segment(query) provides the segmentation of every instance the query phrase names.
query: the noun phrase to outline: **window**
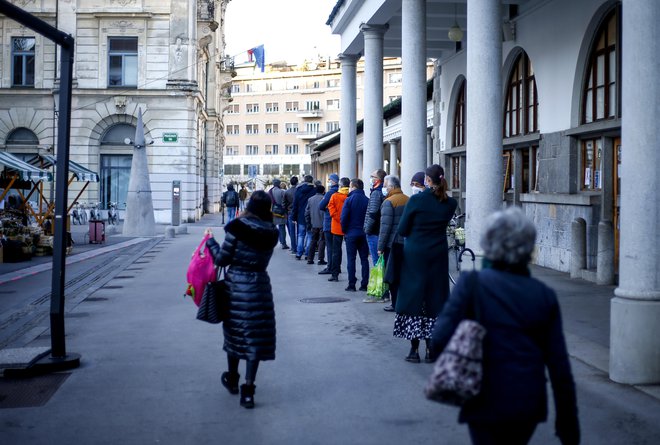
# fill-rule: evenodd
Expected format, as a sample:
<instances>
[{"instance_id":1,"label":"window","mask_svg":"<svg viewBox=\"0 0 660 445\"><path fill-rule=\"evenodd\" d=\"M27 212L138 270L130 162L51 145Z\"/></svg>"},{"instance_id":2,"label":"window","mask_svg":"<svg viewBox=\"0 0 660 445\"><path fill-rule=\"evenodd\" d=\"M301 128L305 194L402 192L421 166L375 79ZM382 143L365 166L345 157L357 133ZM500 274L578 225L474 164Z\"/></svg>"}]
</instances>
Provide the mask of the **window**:
<instances>
[{"instance_id":1,"label":"window","mask_svg":"<svg viewBox=\"0 0 660 445\"><path fill-rule=\"evenodd\" d=\"M278 124L266 124L265 129L266 127L266 134L277 134L278 132Z\"/></svg>"},{"instance_id":2,"label":"window","mask_svg":"<svg viewBox=\"0 0 660 445\"><path fill-rule=\"evenodd\" d=\"M225 164L224 167L224 175L239 175L240 173L240 169L241 165L239 164L228 164L230 165Z\"/></svg>"},{"instance_id":3,"label":"window","mask_svg":"<svg viewBox=\"0 0 660 445\"><path fill-rule=\"evenodd\" d=\"M254 103L250 104L246 104L246 113L250 114L254 114L259 112L259 104L257 103Z\"/></svg>"},{"instance_id":4,"label":"window","mask_svg":"<svg viewBox=\"0 0 660 445\"><path fill-rule=\"evenodd\" d=\"M465 104L465 96L466 82L464 81L461 86L458 95L454 115L454 125L452 141L452 147L457 147L465 145L465 119L466 115Z\"/></svg>"},{"instance_id":5,"label":"window","mask_svg":"<svg viewBox=\"0 0 660 445\"><path fill-rule=\"evenodd\" d=\"M276 102L272 102L274 103L266 103L266 111L267 113L271 113L278 112L279 110L279 104Z\"/></svg>"},{"instance_id":6,"label":"window","mask_svg":"<svg viewBox=\"0 0 660 445\"><path fill-rule=\"evenodd\" d=\"M7 146L20 146L21 148L34 146L35 149L39 144L39 140L35 133L29 129L23 127L19 127L11 131L7 136L5 142Z\"/></svg>"},{"instance_id":7,"label":"window","mask_svg":"<svg viewBox=\"0 0 660 445\"><path fill-rule=\"evenodd\" d=\"M117 202L124 209L124 204L127 200L128 188L130 176L132 159L132 155L113 155L101 154L100 159L100 193L99 200L104 203L113 202Z\"/></svg>"},{"instance_id":8,"label":"window","mask_svg":"<svg viewBox=\"0 0 660 445\"><path fill-rule=\"evenodd\" d=\"M312 88L316 89L320 88L320 82L318 81L314 81L312 84Z\"/></svg>"},{"instance_id":9,"label":"window","mask_svg":"<svg viewBox=\"0 0 660 445\"><path fill-rule=\"evenodd\" d=\"M286 123L285 125L285 129L287 134L293 134L298 133L298 123Z\"/></svg>"},{"instance_id":10,"label":"window","mask_svg":"<svg viewBox=\"0 0 660 445\"><path fill-rule=\"evenodd\" d=\"M246 145L246 155L258 155L258 145Z\"/></svg>"},{"instance_id":11,"label":"window","mask_svg":"<svg viewBox=\"0 0 660 445\"><path fill-rule=\"evenodd\" d=\"M451 170L452 174L451 179L451 188L454 189L459 190L461 186L461 156L452 156L451 159Z\"/></svg>"},{"instance_id":12,"label":"window","mask_svg":"<svg viewBox=\"0 0 660 445\"><path fill-rule=\"evenodd\" d=\"M619 115L618 110L617 98L619 93L619 87L617 83L618 56L617 52L618 38L618 17L617 10L613 10L601 27L597 35L596 44L592 51L590 58L583 98L582 124L596 121L614 118Z\"/></svg>"},{"instance_id":13,"label":"window","mask_svg":"<svg viewBox=\"0 0 660 445\"><path fill-rule=\"evenodd\" d=\"M273 145L266 145L265 148L265 154L268 155L278 155L279 148L277 144Z\"/></svg>"},{"instance_id":14,"label":"window","mask_svg":"<svg viewBox=\"0 0 660 445\"><path fill-rule=\"evenodd\" d=\"M292 101L294 102L286 102L286 111L289 112L293 112L298 111L298 102L296 101Z\"/></svg>"},{"instance_id":15,"label":"window","mask_svg":"<svg viewBox=\"0 0 660 445\"><path fill-rule=\"evenodd\" d=\"M259 165L257 164L245 164L243 167L243 175L248 175L252 172L256 175L260 174L259 173Z\"/></svg>"},{"instance_id":16,"label":"window","mask_svg":"<svg viewBox=\"0 0 660 445\"><path fill-rule=\"evenodd\" d=\"M279 175L280 173L280 165L278 164L264 164L263 167L263 174L266 175Z\"/></svg>"},{"instance_id":17,"label":"window","mask_svg":"<svg viewBox=\"0 0 660 445\"><path fill-rule=\"evenodd\" d=\"M298 90L300 87L297 81L292 81L292 80L287 82L286 87L287 90Z\"/></svg>"},{"instance_id":18,"label":"window","mask_svg":"<svg viewBox=\"0 0 660 445\"><path fill-rule=\"evenodd\" d=\"M258 126L259 128L258 124L246 124L246 134L250 134L250 135L259 133Z\"/></svg>"},{"instance_id":19,"label":"window","mask_svg":"<svg viewBox=\"0 0 660 445\"><path fill-rule=\"evenodd\" d=\"M402 73L389 73L388 76L388 83L393 84L397 84L402 82Z\"/></svg>"},{"instance_id":20,"label":"window","mask_svg":"<svg viewBox=\"0 0 660 445\"><path fill-rule=\"evenodd\" d=\"M11 39L12 49L12 86L30 87L34 87L35 67L35 49L36 41L34 37L16 37Z\"/></svg>"},{"instance_id":21,"label":"window","mask_svg":"<svg viewBox=\"0 0 660 445\"><path fill-rule=\"evenodd\" d=\"M265 90L268 91L272 91L273 89L273 83L271 82L267 82L265 85Z\"/></svg>"},{"instance_id":22,"label":"window","mask_svg":"<svg viewBox=\"0 0 660 445\"><path fill-rule=\"evenodd\" d=\"M240 110L240 108L239 104L230 104L226 109L226 114L239 114Z\"/></svg>"},{"instance_id":23,"label":"window","mask_svg":"<svg viewBox=\"0 0 660 445\"><path fill-rule=\"evenodd\" d=\"M108 43L109 50L108 53L109 58L108 63L108 87L137 87L138 75L137 47L138 43L137 37L110 37Z\"/></svg>"},{"instance_id":24,"label":"window","mask_svg":"<svg viewBox=\"0 0 660 445\"><path fill-rule=\"evenodd\" d=\"M305 154L311 154L311 149L310 144L305 144Z\"/></svg>"},{"instance_id":25,"label":"window","mask_svg":"<svg viewBox=\"0 0 660 445\"><path fill-rule=\"evenodd\" d=\"M338 99L330 99L332 100L327 100L326 103L327 109L331 111L336 111L340 109L340 100Z\"/></svg>"},{"instance_id":26,"label":"window","mask_svg":"<svg viewBox=\"0 0 660 445\"><path fill-rule=\"evenodd\" d=\"M307 175L311 175L312 170L311 169L311 164L304 164L303 167L303 173L301 174Z\"/></svg>"},{"instance_id":27,"label":"window","mask_svg":"<svg viewBox=\"0 0 660 445\"><path fill-rule=\"evenodd\" d=\"M328 133L339 130L339 122L337 121L328 121L330 122L326 122L326 133Z\"/></svg>"},{"instance_id":28,"label":"window","mask_svg":"<svg viewBox=\"0 0 660 445\"><path fill-rule=\"evenodd\" d=\"M328 79L326 82L326 86L329 88L335 88L340 86L340 79L336 78L337 79Z\"/></svg>"},{"instance_id":29,"label":"window","mask_svg":"<svg viewBox=\"0 0 660 445\"><path fill-rule=\"evenodd\" d=\"M226 130L226 134L229 135L237 135L240 133L239 129L239 125L227 125Z\"/></svg>"},{"instance_id":30,"label":"window","mask_svg":"<svg viewBox=\"0 0 660 445\"><path fill-rule=\"evenodd\" d=\"M538 188L537 176L538 178L538 147L535 146L528 149L520 150L520 153L522 157L522 186L521 193L528 193L532 191L536 191Z\"/></svg>"},{"instance_id":31,"label":"window","mask_svg":"<svg viewBox=\"0 0 660 445\"><path fill-rule=\"evenodd\" d=\"M306 110L308 111L312 111L319 110L320 108L320 102L318 101L307 101L306 104Z\"/></svg>"},{"instance_id":32,"label":"window","mask_svg":"<svg viewBox=\"0 0 660 445\"><path fill-rule=\"evenodd\" d=\"M523 52L518 58L514 65L508 84L506 99L506 108L503 123L504 125L503 134L504 138L532 133L538 131L538 100L537 91L534 73L531 63L526 53Z\"/></svg>"},{"instance_id":33,"label":"window","mask_svg":"<svg viewBox=\"0 0 660 445\"><path fill-rule=\"evenodd\" d=\"M591 190L600 190L602 187L602 179L603 169L602 160L603 144L601 138L582 141L581 154L582 176L582 190L588 191Z\"/></svg>"},{"instance_id":34,"label":"window","mask_svg":"<svg viewBox=\"0 0 660 445\"><path fill-rule=\"evenodd\" d=\"M245 91L248 92L254 92L254 86L252 84L248 83L246 84L245 85Z\"/></svg>"},{"instance_id":35,"label":"window","mask_svg":"<svg viewBox=\"0 0 660 445\"><path fill-rule=\"evenodd\" d=\"M299 148L298 144L286 144L285 147L285 154L288 155L297 155L299 152Z\"/></svg>"},{"instance_id":36,"label":"window","mask_svg":"<svg viewBox=\"0 0 660 445\"><path fill-rule=\"evenodd\" d=\"M231 93L240 93L240 85L238 84L232 84L231 89Z\"/></svg>"},{"instance_id":37,"label":"window","mask_svg":"<svg viewBox=\"0 0 660 445\"><path fill-rule=\"evenodd\" d=\"M514 176L512 171L513 163L513 154L511 150L505 150L503 153L503 193L513 189Z\"/></svg>"},{"instance_id":38,"label":"window","mask_svg":"<svg viewBox=\"0 0 660 445\"><path fill-rule=\"evenodd\" d=\"M282 174L287 176L298 175L300 174L300 166L297 164L283 164Z\"/></svg>"},{"instance_id":39,"label":"window","mask_svg":"<svg viewBox=\"0 0 660 445\"><path fill-rule=\"evenodd\" d=\"M395 95L393 96L389 96L389 102L393 102L400 99L401 97L401 95Z\"/></svg>"},{"instance_id":40,"label":"window","mask_svg":"<svg viewBox=\"0 0 660 445\"><path fill-rule=\"evenodd\" d=\"M305 126L305 132L309 134L316 134L320 133L320 124L319 122L315 122L313 123L306 123Z\"/></svg>"},{"instance_id":41,"label":"window","mask_svg":"<svg viewBox=\"0 0 660 445\"><path fill-rule=\"evenodd\" d=\"M225 155L230 156L238 155L239 153L239 147L237 146L226 146L225 149Z\"/></svg>"}]
</instances>

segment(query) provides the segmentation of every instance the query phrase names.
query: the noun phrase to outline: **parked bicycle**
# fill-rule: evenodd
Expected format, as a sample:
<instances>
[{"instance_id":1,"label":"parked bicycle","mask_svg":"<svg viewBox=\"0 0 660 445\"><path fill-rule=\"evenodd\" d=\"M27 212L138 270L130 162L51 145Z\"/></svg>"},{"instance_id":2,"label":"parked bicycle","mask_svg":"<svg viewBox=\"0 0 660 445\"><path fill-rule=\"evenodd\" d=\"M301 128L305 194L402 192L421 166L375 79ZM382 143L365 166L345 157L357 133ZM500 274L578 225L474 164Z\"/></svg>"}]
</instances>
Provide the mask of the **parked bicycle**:
<instances>
[{"instance_id":1,"label":"parked bicycle","mask_svg":"<svg viewBox=\"0 0 660 445\"><path fill-rule=\"evenodd\" d=\"M108 224L113 225L117 225L118 223L118 218L117 203L115 202L109 202L108 205Z\"/></svg>"},{"instance_id":2,"label":"parked bicycle","mask_svg":"<svg viewBox=\"0 0 660 445\"><path fill-rule=\"evenodd\" d=\"M468 255L466 261L471 261L471 269L474 269L474 265L476 258L474 252L469 248L465 246L465 231L462 222L465 218L465 213L461 214L455 215L449 223L447 227L448 248L449 258L449 278L451 283L455 286L458 276L460 274L465 255Z\"/></svg>"},{"instance_id":3,"label":"parked bicycle","mask_svg":"<svg viewBox=\"0 0 660 445\"><path fill-rule=\"evenodd\" d=\"M90 206L90 221L98 220L102 219L100 217L99 204L101 203L95 203L91 205Z\"/></svg>"},{"instance_id":4,"label":"parked bicycle","mask_svg":"<svg viewBox=\"0 0 660 445\"><path fill-rule=\"evenodd\" d=\"M84 204L80 202L76 201L74 204L71 214L71 220L72 224L76 225L84 225L87 221L87 216Z\"/></svg>"}]
</instances>

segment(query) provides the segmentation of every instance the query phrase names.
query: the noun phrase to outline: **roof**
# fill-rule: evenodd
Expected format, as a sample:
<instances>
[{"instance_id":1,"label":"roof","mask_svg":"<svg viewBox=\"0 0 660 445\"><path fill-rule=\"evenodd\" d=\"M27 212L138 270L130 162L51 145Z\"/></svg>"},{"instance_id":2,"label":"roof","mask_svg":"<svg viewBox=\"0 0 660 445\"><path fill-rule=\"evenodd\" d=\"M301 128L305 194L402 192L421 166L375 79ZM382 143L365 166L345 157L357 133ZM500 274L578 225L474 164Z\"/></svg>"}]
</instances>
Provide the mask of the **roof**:
<instances>
[{"instance_id":1,"label":"roof","mask_svg":"<svg viewBox=\"0 0 660 445\"><path fill-rule=\"evenodd\" d=\"M345 1L346 0L338 0L330 14L326 23L326 25L327 25L331 26L333 21L339 10Z\"/></svg>"},{"instance_id":2,"label":"roof","mask_svg":"<svg viewBox=\"0 0 660 445\"><path fill-rule=\"evenodd\" d=\"M38 181L44 180L48 181L52 181L52 174L45 170L39 168L23 161L12 154L7 152L0 152L0 164L4 165L8 170L13 171L19 174L21 179L27 181L29 180Z\"/></svg>"},{"instance_id":3,"label":"roof","mask_svg":"<svg viewBox=\"0 0 660 445\"><path fill-rule=\"evenodd\" d=\"M99 178L98 174L69 159L69 173L73 174L77 181L99 182ZM55 156L51 155L37 155L36 157L30 160L30 164L34 165L38 165L44 168L50 168L57 165L57 160Z\"/></svg>"}]
</instances>

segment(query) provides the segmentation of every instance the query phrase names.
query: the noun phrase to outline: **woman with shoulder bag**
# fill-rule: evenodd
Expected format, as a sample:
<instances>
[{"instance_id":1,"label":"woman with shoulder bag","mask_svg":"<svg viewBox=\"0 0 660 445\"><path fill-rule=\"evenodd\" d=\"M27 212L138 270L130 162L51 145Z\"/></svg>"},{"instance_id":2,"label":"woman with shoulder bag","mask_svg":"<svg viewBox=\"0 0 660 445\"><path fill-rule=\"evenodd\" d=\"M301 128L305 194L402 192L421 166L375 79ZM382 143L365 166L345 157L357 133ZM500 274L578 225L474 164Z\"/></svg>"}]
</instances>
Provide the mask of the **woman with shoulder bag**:
<instances>
[{"instance_id":1,"label":"woman with shoulder bag","mask_svg":"<svg viewBox=\"0 0 660 445\"><path fill-rule=\"evenodd\" d=\"M560 308L554 291L538 280L531 277L528 267L534 247L536 231L521 209L514 207L491 215L481 242L485 257L483 270L479 272L471 291L467 274L460 279L435 324L432 339L432 350L435 355L443 351L459 323L468 316L474 303L479 307L478 321L484 328L481 390L477 395L463 404L459 417L459 423L467 423L473 445L505 444L510 445L523 445L529 443L538 423L547 420L546 367L552 386L556 409L556 433L563 445L578 445L580 436L575 388L562 329Z\"/></svg>"},{"instance_id":2,"label":"woman with shoulder bag","mask_svg":"<svg viewBox=\"0 0 660 445\"><path fill-rule=\"evenodd\" d=\"M226 236L221 247L212 236L206 243L216 265L220 267L226 267L225 278L229 297L227 318L223 321L224 343L223 349L227 353L228 371L222 374L221 382L231 394L238 394L240 377L238 370L240 360L246 360L245 384L240 386L240 405L246 408L254 408L255 379L260 360L275 360L276 331L273 298L269 276L266 270L278 239L278 232L272 222L271 206L272 202L268 194L262 191L256 191L252 195L243 214L225 226ZM206 233L212 235L211 230L206 228Z\"/></svg>"}]
</instances>

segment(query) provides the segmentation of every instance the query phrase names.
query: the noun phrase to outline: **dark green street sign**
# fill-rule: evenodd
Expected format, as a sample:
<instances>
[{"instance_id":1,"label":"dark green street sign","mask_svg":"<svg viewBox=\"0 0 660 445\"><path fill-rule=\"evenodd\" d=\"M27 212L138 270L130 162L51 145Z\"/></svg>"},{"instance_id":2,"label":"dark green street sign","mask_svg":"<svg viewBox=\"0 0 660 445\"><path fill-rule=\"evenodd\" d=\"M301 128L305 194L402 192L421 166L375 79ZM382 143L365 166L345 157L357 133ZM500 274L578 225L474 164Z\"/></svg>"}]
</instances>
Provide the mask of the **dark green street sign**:
<instances>
[{"instance_id":1,"label":"dark green street sign","mask_svg":"<svg viewBox=\"0 0 660 445\"><path fill-rule=\"evenodd\" d=\"M178 133L163 133L163 142L177 142L178 140Z\"/></svg>"}]
</instances>

